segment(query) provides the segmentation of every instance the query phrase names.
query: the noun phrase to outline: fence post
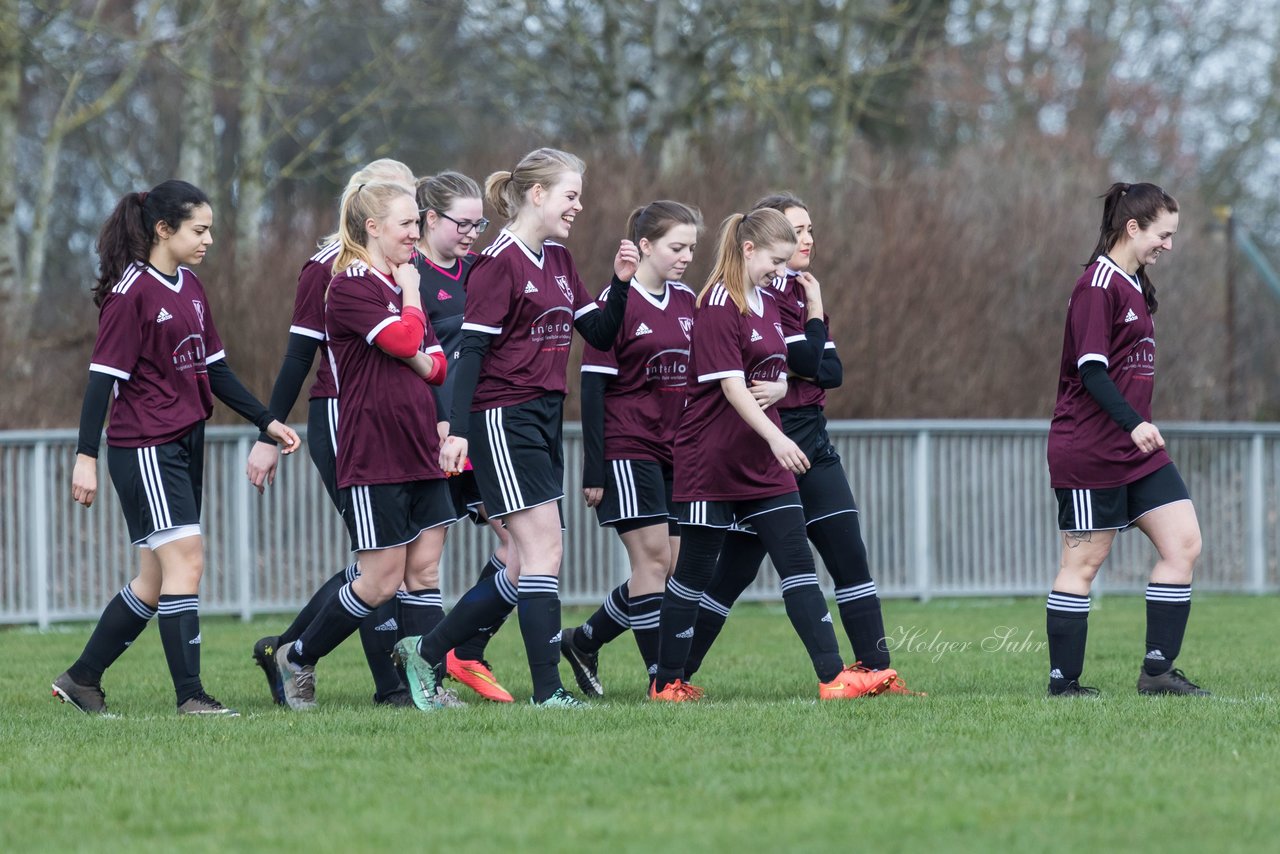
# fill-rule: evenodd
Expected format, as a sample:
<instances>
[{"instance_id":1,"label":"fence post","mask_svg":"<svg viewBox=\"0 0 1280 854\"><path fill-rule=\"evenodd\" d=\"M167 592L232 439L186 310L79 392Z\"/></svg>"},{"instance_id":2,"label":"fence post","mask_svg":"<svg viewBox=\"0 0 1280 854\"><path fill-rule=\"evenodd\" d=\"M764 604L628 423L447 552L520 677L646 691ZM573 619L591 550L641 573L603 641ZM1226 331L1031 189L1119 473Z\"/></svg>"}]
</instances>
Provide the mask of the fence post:
<instances>
[{"instance_id":1,"label":"fence post","mask_svg":"<svg viewBox=\"0 0 1280 854\"><path fill-rule=\"evenodd\" d=\"M234 466L231 470L233 482L239 484L238 488L231 490L233 505L232 514L235 519L234 529L239 532L235 547L240 603L240 618L244 621L252 620L253 580L252 562L256 551L254 546L258 538L257 526L252 524L250 510L254 489L246 477L235 477ZM242 436L236 440L236 460L246 460L250 450L250 442L248 437Z\"/></svg>"},{"instance_id":2,"label":"fence post","mask_svg":"<svg viewBox=\"0 0 1280 854\"><path fill-rule=\"evenodd\" d=\"M1262 434L1256 433L1252 436L1249 470L1247 474L1247 506L1246 510L1248 555L1247 560L1250 587L1255 594L1263 594L1266 589L1267 561L1265 543L1265 491L1264 486L1265 442Z\"/></svg>"},{"instance_id":3,"label":"fence post","mask_svg":"<svg viewBox=\"0 0 1280 854\"><path fill-rule=\"evenodd\" d=\"M50 562L49 545L51 536L50 525L50 493L49 486L51 478L48 468L48 444L44 441L36 441L33 448L32 465L32 522L27 536L32 536L31 553L35 578L37 623L40 630L47 630L50 625Z\"/></svg>"},{"instance_id":4,"label":"fence post","mask_svg":"<svg viewBox=\"0 0 1280 854\"><path fill-rule=\"evenodd\" d=\"M913 556L916 567L916 584L918 597L922 603L930 599L933 578L931 549L932 529L930 484L931 480L931 437L929 431L921 430L917 435L914 471L913 514L915 521Z\"/></svg>"}]
</instances>

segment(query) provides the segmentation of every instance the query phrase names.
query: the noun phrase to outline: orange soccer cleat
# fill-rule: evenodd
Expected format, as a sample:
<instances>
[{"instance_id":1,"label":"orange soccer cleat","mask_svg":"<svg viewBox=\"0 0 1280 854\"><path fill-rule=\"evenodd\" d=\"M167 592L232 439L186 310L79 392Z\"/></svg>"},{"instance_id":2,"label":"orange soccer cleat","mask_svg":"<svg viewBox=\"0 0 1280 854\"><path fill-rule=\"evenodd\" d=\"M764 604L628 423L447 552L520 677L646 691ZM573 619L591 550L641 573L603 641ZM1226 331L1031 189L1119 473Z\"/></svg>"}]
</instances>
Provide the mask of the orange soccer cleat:
<instances>
[{"instance_id":1,"label":"orange soccer cleat","mask_svg":"<svg viewBox=\"0 0 1280 854\"><path fill-rule=\"evenodd\" d=\"M819 699L824 700L836 700L851 699L863 696L873 696L889 690L893 682L897 677L896 671L890 669L871 671L856 663L841 671L831 682L819 683Z\"/></svg>"},{"instance_id":2,"label":"orange soccer cleat","mask_svg":"<svg viewBox=\"0 0 1280 854\"><path fill-rule=\"evenodd\" d=\"M451 649L446 655L446 669L448 676L472 689L483 698L490 701L504 703L513 703L513 697L497 680L486 662L482 660L460 660Z\"/></svg>"},{"instance_id":3,"label":"orange soccer cleat","mask_svg":"<svg viewBox=\"0 0 1280 854\"><path fill-rule=\"evenodd\" d=\"M656 684L651 685L648 698L655 701L676 703L685 702L695 702L701 699L704 694L703 689L689 684L678 679L668 684L661 692L657 690Z\"/></svg>"}]
</instances>

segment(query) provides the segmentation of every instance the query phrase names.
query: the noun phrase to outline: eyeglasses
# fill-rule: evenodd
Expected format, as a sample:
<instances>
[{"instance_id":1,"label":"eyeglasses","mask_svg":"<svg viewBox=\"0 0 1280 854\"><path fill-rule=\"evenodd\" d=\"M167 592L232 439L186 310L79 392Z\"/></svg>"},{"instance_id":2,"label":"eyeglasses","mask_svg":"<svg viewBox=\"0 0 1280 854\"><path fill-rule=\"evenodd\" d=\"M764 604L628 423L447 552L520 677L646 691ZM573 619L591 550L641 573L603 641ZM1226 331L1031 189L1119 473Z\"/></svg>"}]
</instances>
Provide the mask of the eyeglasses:
<instances>
[{"instance_id":1,"label":"eyeglasses","mask_svg":"<svg viewBox=\"0 0 1280 854\"><path fill-rule=\"evenodd\" d=\"M484 233L490 223L489 219L483 217L477 220L458 220L441 211L435 211L442 217L454 223L460 235L461 234L466 234L474 229L477 235ZM418 214L425 214L430 208L420 210Z\"/></svg>"}]
</instances>

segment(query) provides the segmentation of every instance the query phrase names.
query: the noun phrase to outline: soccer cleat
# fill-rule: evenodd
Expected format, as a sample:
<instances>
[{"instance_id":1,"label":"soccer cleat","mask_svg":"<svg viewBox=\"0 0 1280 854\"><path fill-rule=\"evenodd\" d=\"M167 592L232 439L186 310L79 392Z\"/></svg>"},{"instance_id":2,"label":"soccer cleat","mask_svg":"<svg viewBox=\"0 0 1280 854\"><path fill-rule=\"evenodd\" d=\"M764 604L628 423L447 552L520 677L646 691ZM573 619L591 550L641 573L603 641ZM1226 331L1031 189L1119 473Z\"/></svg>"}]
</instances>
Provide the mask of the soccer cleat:
<instances>
[{"instance_id":1,"label":"soccer cleat","mask_svg":"<svg viewBox=\"0 0 1280 854\"><path fill-rule=\"evenodd\" d=\"M373 703L378 706L399 707L410 707L414 705L410 692L407 687L401 687L384 695L376 693L373 696Z\"/></svg>"},{"instance_id":2,"label":"soccer cleat","mask_svg":"<svg viewBox=\"0 0 1280 854\"><path fill-rule=\"evenodd\" d=\"M570 666L580 689L586 697L603 698L603 688L598 676L598 653L583 652L572 642L579 629L570 628L563 631L561 639L561 653Z\"/></svg>"},{"instance_id":3,"label":"soccer cleat","mask_svg":"<svg viewBox=\"0 0 1280 854\"><path fill-rule=\"evenodd\" d=\"M701 699L704 693L702 689L684 682L683 680L678 679L669 683L659 692L655 683L651 684L649 692L649 699L654 701L675 703L686 702L695 702Z\"/></svg>"},{"instance_id":4,"label":"soccer cleat","mask_svg":"<svg viewBox=\"0 0 1280 854\"><path fill-rule=\"evenodd\" d=\"M181 715L214 715L232 717L239 717L239 711L227 707L202 690L201 692L185 701L177 706L177 712Z\"/></svg>"},{"instance_id":5,"label":"soccer cleat","mask_svg":"<svg viewBox=\"0 0 1280 854\"><path fill-rule=\"evenodd\" d=\"M105 701L105 694L99 684L91 685L82 685L76 682L70 677L69 672L63 672L52 684L52 696L59 698L62 703L69 703L82 712L89 714L103 714L107 712L107 707Z\"/></svg>"},{"instance_id":6,"label":"soccer cleat","mask_svg":"<svg viewBox=\"0 0 1280 854\"><path fill-rule=\"evenodd\" d=\"M463 708L466 704L451 690L438 686L433 697L433 702L437 708Z\"/></svg>"},{"instance_id":7,"label":"soccer cleat","mask_svg":"<svg viewBox=\"0 0 1280 854\"><path fill-rule=\"evenodd\" d=\"M874 671L864 668L858 662L844 669L831 681L819 684L819 700L840 700L866 696L875 696L889 690L897 675L896 670L888 669Z\"/></svg>"},{"instance_id":8,"label":"soccer cleat","mask_svg":"<svg viewBox=\"0 0 1280 854\"><path fill-rule=\"evenodd\" d=\"M276 648L278 644L278 636L269 636L259 639L255 644L253 650L253 660L265 673L274 704L285 705L280 671L275 660Z\"/></svg>"},{"instance_id":9,"label":"soccer cleat","mask_svg":"<svg viewBox=\"0 0 1280 854\"><path fill-rule=\"evenodd\" d=\"M1048 689L1048 696L1052 697L1067 696L1098 696L1101 692L1095 687L1087 686L1083 686L1076 680L1070 680L1059 686L1054 684L1051 680Z\"/></svg>"},{"instance_id":10,"label":"soccer cleat","mask_svg":"<svg viewBox=\"0 0 1280 854\"><path fill-rule=\"evenodd\" d=\"M440 685L435 668L423 659L417 649L422 636L412 636L403 638L396 643L392 654L395 662L403 667L413 702L418 709L427 712L434 711L441 707L436 701Z\"/></svg>"},{"instance_id":11,"label":"soccer cleat","mask_svg":"<svg viewBox=\"0 0 1280 854\"><path fill-rule=\"evenodd\" d=\"M287 656L290 646L276 649L275 660L281 677L282 691L286 705L291 709L297 711L306 711L316 708L315 693L315 666L302 666L289 661Z\"/></svg>"},{"instance_id":12,"label":"soccer cleat","mask_svg":"<svg viewBox=\"0 0 1280 854\"><path fill-rule=\"evenodd\" d=\"M487 662L483 660L460 660L451 649L446 656L446 671L448 676L472 689L486 700L503 703L513 703L513 696L498 683Z\"/></svg>"},{"instance_id":13,"label":"soccer cleat","mask_svg":"<svg viewBox=\"0 0 1280 854\"><path fill-rule=\"evenodd\" d=\"M531 705L542 708L553 708L582 709L589 708L589 704L575 697L562 687L557 689L551 696L542 702L538 702L531 697L530 701Z\"/></svg>"},{"instance_id":14,"label":"soccer cleat","mask_svg":"<svg viewBox=\"0 0 1280 854\"><path fill-rule=\"evenodd\" d=\"M876 696L880 694L897 694L907 696L927 696L927 692L921 692L913 691L907 688L903 679L895 673L894 677L887 689L882 690L869 695L870 696ZM863 667L859 661L849 668L858 672L873 673L882 672Z\"/></svg>"},{"instance_id":15,"label":"soccer cleat","mask_svg":"<svg viewBox=\"0 0 1280 854\"><path fill-rule=\"evenodd\" d=\"M1193 683L1187 679L1181 670L1175 668L1155 676L1148 675L1145 670L1141 671L1137 684L1137 689L1140 694L1149 695L1174 695L1211 696L1210 692Z\"/></svg>"}]
</instances>

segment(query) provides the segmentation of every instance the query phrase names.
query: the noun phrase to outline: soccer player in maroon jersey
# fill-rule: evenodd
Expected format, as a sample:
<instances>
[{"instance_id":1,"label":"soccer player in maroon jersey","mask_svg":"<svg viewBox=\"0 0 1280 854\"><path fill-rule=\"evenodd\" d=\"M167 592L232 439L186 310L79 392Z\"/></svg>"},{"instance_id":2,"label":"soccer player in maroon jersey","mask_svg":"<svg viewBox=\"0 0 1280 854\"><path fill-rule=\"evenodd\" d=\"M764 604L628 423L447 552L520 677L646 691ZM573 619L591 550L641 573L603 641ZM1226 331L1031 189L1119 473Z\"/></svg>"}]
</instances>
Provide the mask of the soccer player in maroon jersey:
<instances>
[{"instance_id":1,"label":"soccer player in maroon jersey","mask_svg":"<svg viewBox=\"0 0 1280 854\"><path fill-rule=\"evenodd\" d=\"M581 626L564 630L561 647L583 693L594 698L604 695L598 674L598 649L631 628L650 679L656 666L658 621L664 585L678 554L679 532L672 500L672 449L684 402L689 346L696 296L681 280L691 260L703 219L697 210L675 201L656 201L633 210L627 224L627 236L639 249L641 260L628 286L637 292L629 299L622 328L608 349L585 348L581 380L584 441L583 489L587 505L595 508L599 524L615 528L628 553L631 577L609 593L601 607Z\"/></svg>"},{"instance_id":2,"label":"soccer player in maroon jersey","mask_svg":"<svg viewBox=\"0 0 1280 854\"><path fill-rule=\"evenodd\" d=\"M467 278L478 255L471 250L475 241L487 228L490 221L483 216L483 200L479 186L471 178L458 172L446 171L417 181L416 198L422 220L421 235L413 260L421 277L420 290L425 311L452 369L438 390L437 405L440 418L447 419L450 411L456 372L452 370L461 345ZM485 658L486 645L502 625L502 620L477 632L446 655L446 674L494 702L513 702L511 694L498 682ZM511 567L518 573L518 557L502 522L487 515L469 462L462 472L448 479L457 517L469 516L476 525L488 524L498 538L499 544L480 572L481 580ZM448 420L439 421L441 441L448 433Z\"/></svg>"},{"instance_id":3,"label":"soccer player in maroon jersey","mask_svg":"<svg viewBox=\"0 0 1280 854\"><path fill-rule=\"evenodd\" d=\"M558 674L561 634L558 578L563 547L559 508L563 492L562 413L571 336L575 327L592 346L607 347L620 330L630 288L622 285L633 276L639 256L633 244L624 240L614 260L615 275L603 309L587 294L568 251L557 241L566 238L581 207L584 164L575 155L544 147L525 156L512 172L495 172L486 181L486 201L510 223L478 259L468 279L462 344L457 365L449 435L442 449L441 464L449 472L459 472L469 454L487 512L505 523L521 559L518 574L509 569L481 580L461 598L437 629L423 638L405 638L397 644L397 656L406 668L415 702L424 712L437 707L432 698L442 677L447 651L517 608L533 683L534 705L575 708L584 704L563 688Z\"/></svg>"},{"instance_id":4,"label":"soccer player in maroon jersey","mask_svg":"<svg viewBox=\"0 0 1280 854\"><path fill-rule=\"evenodd\" d=\"M838 611L858 662L850 676L855 693L870 696L884 692L884 677L894 676L886 692L912 694L890 666L880 602L870 571L859 524L859 513L843 465L827 434L824 410L826 389L840 386L844 372L823 309L820 284L809 271L815 242L811 217L804 202L788 192L764 196L752 209L770 208L781 212L793 225L798 243L784 275L772 283L787 345L789 389L777 406L784 432L798 444L810 461L810 469L796 478L807 523L807 534L834 580ZM766 553L762 543L751 531L730 531L725 540L714 580L701 600L693 643L686 668L686 682L697 671L705 655L723 627L730 608L755 578Z\"/></svg>"},{"instance_id":5,"label":"soccer player in maroon jersey","mask_svg":"<svg viewBox=\"0 0 1280 854\"><path fill-rule=\"evenodd\" d=\"M1105 194L1099 240L1073 290L1068 306L1057 398L1048 439L1048 464L1059 507L1059 527L1063 534L1060 568L1046 603L1050 666L1049 696L1097 695L1096 688L1081 686L1092 584L1119 531L1135 526L1151 540L1159 555L1146 590L1147 627L1145 655L1136 687L1140 694L1208 695L1172 665L1180 651L1189 614L1193 568L1202 546L1198 519L1185 484L1166 451L1165 442L1150 417L1156 362L1153 316L1158 305L1147 268L1171 249L1179 218L1177 201L1152 183L1116 183Z\"/></svg>"},{"instance_id":6,"label":"soccer player in maroon jersey","mask_svg":"<svg viewBox=\"0 0 1280 854\"><path fill-rule=\"evenodd\" d=\"M360 567L359 576L339 589L297 641L276 651L287 705L298 711L315 707L315 663L353 633L374 608L393 598L403 583L408 593L400 612L406 631L421 632L432 616L422 602L431 588L438 592L439 561L446 528L455 518L445 475L438 464L439 442L434 396L424 383L440 384L448 365L422 310L417 269L410 261L419 233L419 217L412 191L400 183L378 182L348 187L342 199L339 238L341 245L326 296L325 328L329 359L338 392L339 419L337 465L340 505Z\"/></svg>"},{"instance_id":7,"label":"soccer player in maroon jersey","mask_svg":"<svg viewBox=\"0 0 1280 854\"><path fill-rule=\"evenodd\" d=\"M337 441L337 392L325 347L324 296L333 274L332 267L341 247L336 233L321 240L319 248L304 265L299 275L286 352L271 394L269 410L283 421L289 416L318 352L321 356L309 396L307 449L334 507L339 509L336 461ZM408 706L412 700L390 658L397 637L397 602L391 600L375 609L358 629L366 659L375 683L374 703L382 705ZM276 663L276 651L295 642L339 589L358 575L358 564L354 562L335 573L321 585L283 633L258 639L253 648L253 660L265 673L275 703L284 704L282 683ZM247 475L260 492L273 482L279 459L277 444L268 437L261 436L252 449L247 462ZM378 159L355 172L348 182L347 187L379 181L400 182L411 189L415 178L407 165L392 159Z\"/></svg>"},{"instance_id":8,"label":"soccer player in maroon jersey","mask_svg":"<svg viewBox=\"0 0 1280 854\"><path fill-rule=\"evenodd\" d=\"M821 699L852 698L854 670L844 668L805 534L805 519L795 478L811 467L801 448L783 432L775 405L786 391L787 347L771 284L795 251L796 237L790 222L779 212L767 208L727 217L720 228L716 263L699 297L693 326L686 405L675 440L675 494L682 534L680 552L674 575L668 580L661 608L659 662L649 695L653 700L679 702L698 699L703 692L683 679L701 596L711 580L728 528L749 524L759 536L780 575L786 612L814 662Z\"/></svg>"},{"instance_id":9,"label":"soccer player in maroon jersey","mask_svg":"<svg viewBox=\"0 0 1280 854\"><path fill-rule=\"evenodd\" d=\"M96 498L99 438L109 405L112 418L107 430L108 466L133 543L140 547L140 571L106 607L79 659L53 682L53 695L85 712L106 712L101 674L130 646L158 610L161 639L181 714L237 715L205 691L200 676L199 583L204 569L200 517L202 490L204 423L211 414L215 396L292 452L300 445L296 432L274 419L230 370L203 286L190 268L201 263L212 240L213 214L206 194L187 182L169 180L146 192L125 194L105 223L98 239L99 275L94 292L101 316L83 405L71 497L88 508Z\"/></svg>"}]
</instances>

